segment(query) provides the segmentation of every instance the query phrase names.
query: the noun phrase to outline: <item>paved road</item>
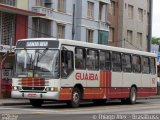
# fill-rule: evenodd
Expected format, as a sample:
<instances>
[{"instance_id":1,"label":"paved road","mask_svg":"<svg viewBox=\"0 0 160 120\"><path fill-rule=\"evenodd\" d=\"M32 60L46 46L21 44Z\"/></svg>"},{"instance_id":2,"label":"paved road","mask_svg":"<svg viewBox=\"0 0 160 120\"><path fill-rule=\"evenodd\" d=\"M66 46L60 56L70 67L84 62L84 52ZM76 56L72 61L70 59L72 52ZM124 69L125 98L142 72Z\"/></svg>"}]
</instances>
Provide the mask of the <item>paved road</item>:
<instances>
[{"instance_id":1,"label":"paved road","mask_svg":"<svg viewBox=\"0 0 160 120\"><path fill-rule=\"evenodd\" d=\"M129 119L133 118L135 120L136 118L141 119L136 116L132 116L135 114L144 114L142 115L151 114L159 114L159 116L146 116L155 118L155 120L159 120L160 118L160 99L149 99L147 100L138 100L136 105L123 105L118 101L107 102L106 105L100 106L95 106L91 103L85 103L81 104L80 108L75 109L69 108L64 104L48 104L44 105L40 108L34 108L30 105L7 106L0 106L0 112L2 120L7 120L4 118L14 118L17 120L16 118L18 118L18 120L65 120L104 120L115 119L115 115L111 115L114 114L119 115L118 118L121 119ZM125 115L128 114L130 115ZM144 116L139 116L142 117Z\"/></svg>"}]
</instances>

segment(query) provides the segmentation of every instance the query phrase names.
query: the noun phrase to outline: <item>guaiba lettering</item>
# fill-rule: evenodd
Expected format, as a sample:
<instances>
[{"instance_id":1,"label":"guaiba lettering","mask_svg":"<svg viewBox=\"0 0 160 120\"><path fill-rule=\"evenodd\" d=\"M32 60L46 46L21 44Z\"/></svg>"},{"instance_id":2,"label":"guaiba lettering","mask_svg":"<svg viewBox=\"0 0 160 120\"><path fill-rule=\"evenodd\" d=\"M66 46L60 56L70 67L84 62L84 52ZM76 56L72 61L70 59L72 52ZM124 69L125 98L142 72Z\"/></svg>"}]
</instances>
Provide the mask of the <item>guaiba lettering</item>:
<instances>
[{"instance_id":1,"label":"guaiba lettering","mask_svg":"<svg viewBox=\"0 0 160 120\"><path fill-rule=\"evenodd\" d=\"M76 77L75 75L76 80L98 80L98 75L93 73L76 73Z\"/></svg>"}]
</instances>

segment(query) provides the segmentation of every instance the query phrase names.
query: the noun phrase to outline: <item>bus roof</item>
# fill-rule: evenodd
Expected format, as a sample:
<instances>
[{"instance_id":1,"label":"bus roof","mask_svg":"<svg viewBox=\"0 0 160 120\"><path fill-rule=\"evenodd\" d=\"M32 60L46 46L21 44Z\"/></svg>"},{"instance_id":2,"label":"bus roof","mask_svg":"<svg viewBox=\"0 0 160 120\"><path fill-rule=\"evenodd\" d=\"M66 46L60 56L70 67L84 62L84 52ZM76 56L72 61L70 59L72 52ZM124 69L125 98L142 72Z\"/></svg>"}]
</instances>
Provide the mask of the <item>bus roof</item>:
<instances>
[{"instance_id":1,"label":"bus roof","mask_svg":"<svg viewBox=\"0 0 160 120\"><path fill-rule=\"evenodd\" d=\"M46 40L51 41L57 41L58 39L60 45L61 44L75 46L86 47L96 49L102 49L107 50L120 52L124 53L128 53L141 55L148 56L157 57L155 53L148 52L136 50L124 48L110 46L106 45L102 45L93 43L88 43L81 41L73 40L65 39L49 38L31 38L27 39L21 39L17 41L26 41L30 40L30 41L34 40L32 41L37 40L44 40L42 41Z\"/></svg>"}]
</instances>

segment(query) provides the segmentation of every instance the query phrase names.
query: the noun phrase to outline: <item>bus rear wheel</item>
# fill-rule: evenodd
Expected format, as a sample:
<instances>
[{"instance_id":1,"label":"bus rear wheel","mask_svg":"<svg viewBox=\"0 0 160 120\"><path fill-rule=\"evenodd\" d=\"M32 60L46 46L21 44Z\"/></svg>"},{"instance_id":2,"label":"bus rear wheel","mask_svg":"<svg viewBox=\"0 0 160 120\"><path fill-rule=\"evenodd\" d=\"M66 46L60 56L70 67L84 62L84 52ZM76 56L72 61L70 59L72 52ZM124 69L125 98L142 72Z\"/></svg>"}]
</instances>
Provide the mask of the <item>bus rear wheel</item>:
<instances>
[{"instance_id":1,"label":"bus rear wheel","mask_svg":"<svg viewBox=\"0 0 160 120\"><path fill-rule=\"evenodd\" d=\"M38 108L36 107L41 107L43 103L43 100L34 99L30 99L30 103L32 106Z\"/></svg>"},{"instance_id":2,"label":"bus rear wheel","mask_svg":"<svg viewBox=\"0 0 160 120\"><path fill-rule=\"evenodd\" d=\"M72 99L71 100L67 102L68 106L74 108L78 108L80 103L81 96L80 91L78 88L74 88L72 94Z\"/></svg>"},{"instance_id":3,"label":"bus rear wheel","mask_svg":"<svg viewBox=\"0 0 160 120\"><path fill-rule=\"evenodd\" d=\"M137 93L137 89L134 87L132 87L130 91L129 98L127 99L129 104L135 104L136 103Z\"/></svg>"}]
</instances>

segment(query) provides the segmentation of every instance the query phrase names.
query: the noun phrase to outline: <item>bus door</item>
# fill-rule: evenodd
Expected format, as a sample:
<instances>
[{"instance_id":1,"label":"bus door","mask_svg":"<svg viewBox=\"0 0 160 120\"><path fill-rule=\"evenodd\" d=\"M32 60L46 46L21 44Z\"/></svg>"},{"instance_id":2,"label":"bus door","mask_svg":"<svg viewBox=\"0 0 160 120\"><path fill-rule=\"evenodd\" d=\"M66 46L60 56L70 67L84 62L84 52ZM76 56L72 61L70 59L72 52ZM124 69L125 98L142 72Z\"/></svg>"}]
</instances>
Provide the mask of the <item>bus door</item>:
<instances>
[{"instance_id":1,"label":"bus door","mask_svg":"<svg viewBox=\"0 0 160 120\"><path fill-rule=\"evenodd\" d=\"M73 74L74 68L74 60L73 55L74 51L74 47L70 46L62 45L61 52L61 86L64 87L72 87L73 85L73 80L74 76Z\"/></svg>"},{"instance_id":2,"label":"bus door","mask_svg":"<svg viewBox=\"0 0 160 120\"><path fill-rule=\"evenodd\" d=\"M98 56L100 56L99 60L100 64L100 87L103 88L103 98L108 98L109 96L109 92L111 88L111 81L112 77L111 66L111 55L110 51L100 51L100 55Z\"/></svg>"}]
</instances>

